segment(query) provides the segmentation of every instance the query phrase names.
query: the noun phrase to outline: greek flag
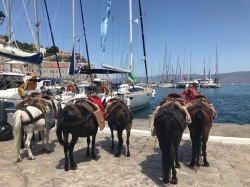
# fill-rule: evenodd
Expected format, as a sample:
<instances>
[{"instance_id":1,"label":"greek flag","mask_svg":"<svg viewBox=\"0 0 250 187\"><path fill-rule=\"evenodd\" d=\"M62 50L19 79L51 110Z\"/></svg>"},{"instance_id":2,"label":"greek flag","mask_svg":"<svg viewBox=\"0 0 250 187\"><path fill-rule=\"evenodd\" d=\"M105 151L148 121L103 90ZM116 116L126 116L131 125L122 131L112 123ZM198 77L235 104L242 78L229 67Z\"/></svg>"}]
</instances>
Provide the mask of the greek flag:
<instances>
[{"instance_id":1,"label":"greek flag","mask_svg":"<svg viewBox=\"0 0 250 187\"><path fill-rule=\"evenodd\" d=\"M105 50L105 44L107 35L108 23L110 12L111 4L111 0L107 0L108 5L105 13L102 19L101 28L101 46L103 49L103 53Z\"/></svg>"}]
</instances>

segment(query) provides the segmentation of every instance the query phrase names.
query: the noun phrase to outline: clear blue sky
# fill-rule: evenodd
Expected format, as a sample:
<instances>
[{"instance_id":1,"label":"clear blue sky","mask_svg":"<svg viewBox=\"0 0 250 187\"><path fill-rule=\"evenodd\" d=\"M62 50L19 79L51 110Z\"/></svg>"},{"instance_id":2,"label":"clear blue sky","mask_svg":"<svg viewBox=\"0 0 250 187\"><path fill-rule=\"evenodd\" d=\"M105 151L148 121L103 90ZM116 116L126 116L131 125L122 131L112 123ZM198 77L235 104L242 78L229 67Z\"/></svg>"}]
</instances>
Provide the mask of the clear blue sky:
<instances>
[{"instance_id":1,"label":"clear blue sky","mask_svg":"<svg viewBox=\"0 0 250 187\"><path fill-rule=\"evenodd\" d=\"M168 49L168 59L171 48L171 63L175 71L179 54L179 64L183 62L183 51L186 50L186 63L184 67L184 73L187 73L187 64L190 59L190 51L192 59L192 73L203 74L204 64L204 54L207 68L209 63L209 55L211 58L211 71L214 73L216 57L216 44L218 49L218 53L219 73L223 73L241 71L250 71L250 0L245 0L141 0L142 4L143 17L145 36L148 69L149 75L157 75L162 73L165 46L167 43ZM113 65L118 67L125 66L129 58L129 21L128 0L112 0L105 55L103 55L100 45L100 33L101 17L105 12L107 5L106 0L82 0L87 39L90 58L90 62L95 64L95 68L101 68L102 61L106 64ZM53 29L55 43L61 50L72 51L72 3L68 0L47 0L48 9ZM17 40L29 43L33 42L28 26L21 0L15 1L12 0L12 24ZM145 75L144 66L142 59L142 44L139 24L133 22L133 53L135 73L138 77ZM45 47L51 46L52 42L49 31L43 0L37 0L39 13L39 20L41 20L40 35L40 43ZM77 42L77 51L86 56L85 47L80 16L79 2L76 0L76 35L81 37L80 42ZM133 19L139 18L138 0L133 0ZM34 22L33 9L32 5L33 1L25 0L26 4L30 3L28 10L31 22ZM7 34L7 18L0 27L0 35ZM4 13L2 1L0 8Z\"/></svg>"}]
</instances>

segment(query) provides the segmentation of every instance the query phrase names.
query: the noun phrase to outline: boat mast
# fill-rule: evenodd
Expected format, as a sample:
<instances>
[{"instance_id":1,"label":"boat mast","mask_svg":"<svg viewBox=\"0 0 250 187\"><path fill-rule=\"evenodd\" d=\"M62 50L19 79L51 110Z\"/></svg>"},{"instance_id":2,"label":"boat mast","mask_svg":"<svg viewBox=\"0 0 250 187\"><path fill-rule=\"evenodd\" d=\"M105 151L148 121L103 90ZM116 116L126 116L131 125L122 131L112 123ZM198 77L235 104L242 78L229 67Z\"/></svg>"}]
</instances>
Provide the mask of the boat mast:
<instances>
[{"instance_id":1,"label":"boat mast","mask_svg":"<svg viewBox=\"0 0 250 187\"><path fill-rule=\"evenodd\" d=\"M8 0L7 3L7 11L8 17L7 15L8 21L8 37L9 41L8 42L10 47L11 45L11 20L10 5L10 0Z\"/></svg>"},{"instance_id":2,"label":"boat mast","mask_svg":"<svg viewBox=\"0 0 250 187\"><path fill-rule=\"evenodd\" d=\"M129 0L129 16L130 30L130 62L129 66L130 66L131 73L133 73L133 64L132 60L133 61L132 46L132 0Z\"/></svg>"},{"instance_id":3,"label":"boat mast","mask_svg":"<svg viewBox=\"0 0 250 187\"><path fill-rule=\"evenodd\" d=\"M215 77L216 81L219 81L219 77L218 68L218 57L217 48L217 44L216 46L216 72Z\"/></svg>"},{"instance_id":4,"label":"boat mast","mask_svg":"<svg viewBox=\"0 0 250 187\"><path fill-rule=\"evenodd\" d=\"M146 55L145 45L144 32L143 26L142 13L141 6L141 2L142 1L138 0L139 2L140 17L141 29L142 35L143 49L144 56L143 57L145 67L146 73L146 80L148 84L148 74L147 70Z\"/></svg>"},{"instance_id":5,"label":"boat mast","mask_svg":"<svg viewBox=\"0 0 250 187\"><path fill-rule=\"evenodd\" d=\"M39 34L39 25L37 11L36 0L34 0L34 13L35 19L36 33L36 47L37 53L40 53L40 49Z\"/></svg>"},{"instance_id":6,"label":"boat mast","mask_svg":"<svg viewBox=\"0 0 250 187\"><path fill-rule=\"evenodd\" d=\"M205 81L205 75L206 77L205 72L205 54L204 56L204 76L203 80Z\"/></svg>"},{"instance_id":7,"label":"boat mast","mask_svg":"<svg viewBox=\"0 0 250 187\"><path fill-rule=\"evenodd\" d=\"M210 82L211 77L210 68L211 58L211 54L209 54L209 84Z\"/></svg>"},{"instance_id":8,"label":"boat mast","mask_svg":"<svg viewBox=\"0 0 250 187\"><path fill-rule=\"evenodd\" d=\"M74 69L75 71L76 64L75 49L75 0L72 0L72 18L73 22L72 20L72 25L73 31L72 29L73 37L73 55L72 53L73 59Z\"/></svg>"}]
</instances>

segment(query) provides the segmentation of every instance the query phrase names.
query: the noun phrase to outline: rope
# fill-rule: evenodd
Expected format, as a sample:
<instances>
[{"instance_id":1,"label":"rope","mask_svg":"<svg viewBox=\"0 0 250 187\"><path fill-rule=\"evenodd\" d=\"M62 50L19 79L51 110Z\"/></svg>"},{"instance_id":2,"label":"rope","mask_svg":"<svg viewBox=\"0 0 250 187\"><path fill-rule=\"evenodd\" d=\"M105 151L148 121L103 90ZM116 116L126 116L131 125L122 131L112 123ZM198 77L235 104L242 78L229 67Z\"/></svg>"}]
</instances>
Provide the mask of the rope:
<instances>
[{"instance_id":1,"label":"rope","mask_svg":"<svg viewBox=\"0 0 250 187\"><path fill-rule=\"evenodd\" d=\"M30 28L30 29L33 39L34 40L36 45L37 45L34 35L30 22L27 11L24 0L22 0L24 7L27 19L28 19L28 24Z\"/></svg>"}]
</instances>

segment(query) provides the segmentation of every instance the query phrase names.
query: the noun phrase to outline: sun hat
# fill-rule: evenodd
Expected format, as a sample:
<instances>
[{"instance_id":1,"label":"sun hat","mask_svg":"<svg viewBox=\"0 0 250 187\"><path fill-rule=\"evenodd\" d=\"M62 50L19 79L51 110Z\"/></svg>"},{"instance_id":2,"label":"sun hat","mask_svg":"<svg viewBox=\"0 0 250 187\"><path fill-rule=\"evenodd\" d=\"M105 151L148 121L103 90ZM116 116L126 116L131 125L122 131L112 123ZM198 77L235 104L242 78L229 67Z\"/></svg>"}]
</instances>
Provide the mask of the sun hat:
<instances>
[{"instance_id":1,"label":"sun hat","mask_svg":"<svg viewBox=\"0 0 250 187\"><path fill-rule=\"evenodd\" d=\"M196 80L192 82L198 84L198 81Z\"/></svg>"}]
</instances>

